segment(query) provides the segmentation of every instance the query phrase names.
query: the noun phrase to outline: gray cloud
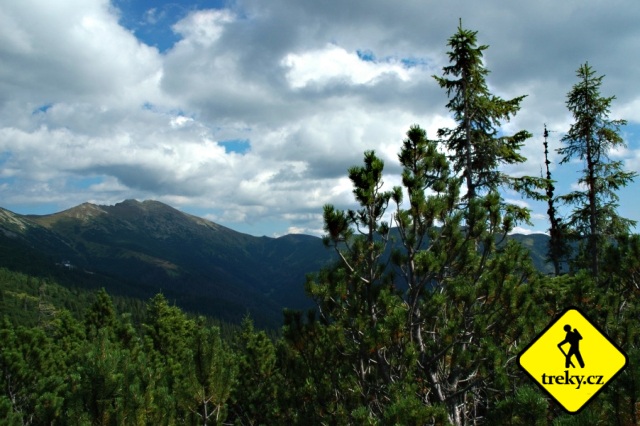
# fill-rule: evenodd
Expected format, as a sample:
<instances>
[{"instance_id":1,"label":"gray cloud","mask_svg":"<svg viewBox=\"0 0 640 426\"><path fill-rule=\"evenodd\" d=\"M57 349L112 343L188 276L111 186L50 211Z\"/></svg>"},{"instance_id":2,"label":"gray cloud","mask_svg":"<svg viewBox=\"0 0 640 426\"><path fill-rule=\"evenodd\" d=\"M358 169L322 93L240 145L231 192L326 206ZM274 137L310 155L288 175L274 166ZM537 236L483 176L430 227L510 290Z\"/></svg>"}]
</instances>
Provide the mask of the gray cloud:
<instances>
[{"instance_id":1,"label":"gray cloud","mask_svg":"<svg viewBox=\"0 0 640 426\"><path fill-rule=\"evenodd\" d=\"M538 175L542 163L541 136L543 122L553 130L566 131L571 120L564 104L579 65L587 60L605 79L602 94L618 96L613 112L640 125L640 94L635 86L640 10L632 0L550 2L468 2L460 0L430 4L416 0L396 4L385 0L305 2L294 0L238 0L221 10L185 9L172 28L177 43L162 53L122 26L128 20L107 0L60 0L55 6L27 0L0 5L0 195L6 208L41 205L60 210L85 201L112 203L125 198L156 198L222 221L233 227L242 223L267 224L256 233L283 234L288 230L316 232L321 228L320 213L324 202L349 207L351 189L345 173L349 166L360 163L363 151L374 148L387 164L389 186L398 182L396 156L409 125L421 124L433 138L438 127L452 125L444 106L447 98L432 78L447 62L446 43L461 18L464 26L478 31L479 42L490 45L485 57L492 91L507 98L527 94L521 113L503 128L506 132L527 128L535 135L522 150L531 161L509 171ZM168 21L161 8L148 14L141 35ZM220 141L248 140L251 148L243 153L226 152ZM629 166L638 169L637 131L630 131ZM537 213L536 229L545 230L544 207L530 203ZM553 133L552 148L558 147L561 133ZM568 185L576 178L567 172Z\"/></svg>"}]
</instances>

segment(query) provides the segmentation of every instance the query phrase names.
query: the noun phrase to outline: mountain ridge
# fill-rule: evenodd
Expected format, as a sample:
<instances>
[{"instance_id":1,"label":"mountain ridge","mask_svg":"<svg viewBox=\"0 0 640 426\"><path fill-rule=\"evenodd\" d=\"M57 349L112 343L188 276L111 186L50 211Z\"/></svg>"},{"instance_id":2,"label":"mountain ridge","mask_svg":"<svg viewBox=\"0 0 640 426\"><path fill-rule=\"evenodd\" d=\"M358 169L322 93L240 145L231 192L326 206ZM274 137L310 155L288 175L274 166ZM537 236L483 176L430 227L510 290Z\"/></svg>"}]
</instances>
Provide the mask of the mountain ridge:
<instances>
[{"instance_id":1,"label":"mountain ridge","mask_svg":"<svg viewBox=\"0 0 640 426\"><path fill-rule=\"evenodd\" d=\"M23 272L34 270L46 273L48 265L65 264L76 269L76 279L90 286L104 286L109 291L128 295L133 292L139 297L151 297L158 292L164 293L184 309L213 316L231 322L238 322L248 313L259 323L276 328L282 320L282 308L303 309L312 307L312 302L304 292L305 277L333 261L336 257L331 250L327 250L319 237L301 234L291 234L279 237L258 237L236 231L208 220L181 211L158 201L125 200L112 206L84 203L60 212L43 215L22 215L0 208L0 252L4 260ZM545 269L546 235L512 235L530 250L534 264L541 270Z\"/></svg>"},{"instance_id":2,"label":"mountain ridge","mask_svg":"<svg viewBox=\"0 0 640 426\"><path fill-rule=\"evenodd\" d=\"M128 285L149 288L145 295L150 297L159 291L167 292L185 309L210 315L237 323L249 312L257 321L272 325L280 324L283 307L302 309L312 306L304 291L305 275L320 268L332 260L331 253L323 247L321 239L312 236L256 237L238 232L208 220L183 212L158 201L125 200L112 206L105 206L85 203L57 213L42 215L21 215L2 209L0 224L5 246L18 242L43 256L48 256L52 264L65 261L81 270L120 280Z\"/></svg>"}]
</instances>

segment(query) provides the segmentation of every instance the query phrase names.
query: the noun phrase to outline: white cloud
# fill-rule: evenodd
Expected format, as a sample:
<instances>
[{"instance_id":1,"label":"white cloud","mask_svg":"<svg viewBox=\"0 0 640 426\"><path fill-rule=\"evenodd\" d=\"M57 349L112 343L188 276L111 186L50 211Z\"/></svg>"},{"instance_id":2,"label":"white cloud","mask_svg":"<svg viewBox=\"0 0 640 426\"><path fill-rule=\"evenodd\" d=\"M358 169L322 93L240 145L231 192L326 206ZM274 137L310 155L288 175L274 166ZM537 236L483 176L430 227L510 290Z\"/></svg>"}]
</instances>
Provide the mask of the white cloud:
<instances>
[{"instance_id":1,"label":"white cloud","mask_svg":"<svg viewBox=\"0 0 640 426\"><path fill-rule=\"evenodd\" d=\"M511 204L524 208L531 208L530 203L522 199L517 199L505 198L504 202Z\"/></svg>"},{"instance_id":2,"label":"white cloud","mask_svg":"<svg viewBox=\"0 0 640 426\"><path fill-rule=\"evenodd\" d=\"M640 11L631 0L593 3L589 9L574 0L560 4L548 0L518 4L490 1L481 5L458 0L426 7L423 1L411 0L400 5L382 0L363 2L316 2L239 0L224 10L192 10L170 26L178 42L163 53L143 43L143 33L122 27L124 22L144 22L146 32L168 23L169 4L159 3L136 18L127 19L106 0L61 0L54 2L21 1L3 2L0 12L0 195L6 209L47 204L51 210L67 208L87 200L110 204L126 198L155 198L229 224L252 223L278 227L256 233L317 232L321 229L321 208L326 202L349 208L353 203L347 167L361 163L364 150L373 149L386 161L388 185L398 184L397 153L410 125L419 124L435 139L437 129L454 125L445 105L448 98L432 78L447 63L446 42L462 16L464 26L478 31L479 42L491 45L485 53L491 90L506 98L527 94L520 113L502 128L506 133L528 128L534 135L522 149L528 163L507 169L512 173L538 175L542 164L542 129L545 122L551 131L551 161L558 161L554 151L571 121L564 104L580 63L589 60L599 74L605 74L603 95L617 94L613 118L625 118L636 124L640 92L634 88L634 57L628 55L640 38ZM630 139L628 150L615 155L638 169L638 141ZM248 149L242 153L227 151L221 142L246 141ZM537 228L544 229L544 206L532 202ZM568 181L575 181L576 175L563 172ZM516 25L500 25L496 22L520 22Z\"/></svg>"},{"instance_id":3,"label":"white cloud","mask_svg":"<svg viewBox=\"0 0 640 426\"><path fill-rule=\"evenodd\" d=\"M297 89L313 84L322 85L333 82L351 84L374 84L376 80L384 76L394 76L405 82L410 79L410 71L396 61L373 62L361 59L356 52L349 52L338 46L330 44L322 49L313 51L308 51L301 54L288 53L282 60L282 65L287 68L286 77L292 88Z\"/></svg>"},{"instance_id":4,"label":"white cloud","mask_svg":"<svg viewBox=\"0 0 640 426\"><path fill-rule=\"evenodd\" d=\"M195 121L192 118L179 115L170 119L170 126L175 129L183 127Z\"/></svg>"},{"instance_id":5,"label":"white cloud","mask_svg":"<svg viewBox=\"0 0 640 426\"><path fill-rule=\"evenodd\" d=\"M0 53L4 54L0 88L4 99L47 103L62 100L69 102L109 103L154 101L159 94L152 92L161 72L161 62L157 50L141 43L129 32L118 24L118 17L107 1L75 1L69 0L53 3L27 1L3 3L0 13L4 20L10 20L14 23L2 35Z\"/></svg>"},{"instance_id":6,"label":"white cloud","mask_svg":"<svg viewBox=\"0 0 640 426\"><path fill-rule=\"evenodd\" d=\"M207 10L201 11L193 12L173 26L173 30L182 36L182 40L177 45L183 49L185 45L194 44L198 44L198 47L206 47L210 46L217 41L222 36L226 24L232 23L235 19L233 15L229 11L223 10ZM189 46L193 49L197 46Z\"/></svg>"},{"instance_id":7,"label":"white cloud","mask_svg":"<svg viewBox=\"0 0 640 426\"><path fill-rule=\"evenodd\" d=\"M545 234L544 232L540 232L540 231L528 228L521 227L519 226L514 227L514 228L510 234L521 234L525 235L538 234Z\"/></svg>"},{"instance_id":8,"label":"white cloud","mask_svg":"<svg viewBox=\"0 0 640 426\"><path fill-rule=\"evenodd\" d=\"M638 123L640 122L640 99L636 98L628 102L623 103L613 100L614 104L612 107L612 118L620 119L624 119L630 121Z\"/></svg>"}]
</instances>

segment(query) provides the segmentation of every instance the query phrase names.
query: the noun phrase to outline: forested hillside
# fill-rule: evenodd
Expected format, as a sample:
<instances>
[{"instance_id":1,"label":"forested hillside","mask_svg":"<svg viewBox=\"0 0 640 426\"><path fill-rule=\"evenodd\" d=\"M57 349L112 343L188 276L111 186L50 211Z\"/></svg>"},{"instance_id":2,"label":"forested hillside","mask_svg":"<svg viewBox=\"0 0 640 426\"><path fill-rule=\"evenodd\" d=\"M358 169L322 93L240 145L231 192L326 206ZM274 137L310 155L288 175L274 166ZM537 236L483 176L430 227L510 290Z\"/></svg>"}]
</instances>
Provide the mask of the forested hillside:
<instances>
[{"instance_id":1,"label":"forested hillside","mask_svg":"<svg viewBox=\"0 0 640 426\"><path fill-rule=\"evenodd\" d=\"M184 311L205 315L238 324L248 312L259 327L279 328L282 323L282 309L308 309L314 302L305 295L303 282L307 274L331 263L336 254L325 248L320 238L306 235L288 235L277 238L256 237L240 233L206 220L186 214L158 201L126 200L113 206L100 206L88 203L51 215L20 215L0 208L0 266L35 277L51 277L62 285L93 290L104 288L113 296L146 300L161 292ZM545 257L547 236L542 234L508 236L524 245L529 251L536 267L543 272L551 272L550 266ZM387 260L401 239L397 229L393 229L389 237L396 242L387 248L385 255Z\"/></svg>"},{"instance_id":2,"label":"forested hillside","mask_svg":"<svg viewBox=\"0 0 640 426\"><path fill-rule=\"evenodd\" d=\"M325 247L334 252L336 261L308 276L304 289L316 307L308 312L286 310L280 335L270 336L246 318L238 329L202 317L189 315L158 293L142 306L128 299L111 298L107 291L77 292L46 281L0 269L0 302L5 316L0 327L0 416L8 424L252 424L545 425L638 424L640 420L640 327L640 236L630 233L633 222L617 214L616 191L637 177L607 155L612 149L624 146L620 128L625 122L608 118L613 97L600 96L601 80L587 64L579 66L576 85L568 91L567 106L575 121L563 139L563 163L577 159L584 164L579 189L569 194L554 194L552 177L510 176L503 167L526 161L519 151L531 134L523 130L508 135L500 126L518 113L523 96L505 100L489 91L482 57L487 46L477 44L477 34L460 26L448 42L450 63L436 79L447 94L454 127L441 129L433 141L419 125L411 126L397 151L403 184L384 191L385 165L373 150L364 153L363 163L347 170L357 208L345 211L328 204L323 209ZM628 367L580 413L573 417L546 396L517 365L517 356L549 322L569 306L578 306L628 355ZM537 271L526 247L506 238L516 225L528 222L530 211L505 201L500 192L506 188L525 197L548 202L551 228L547 254L555 273ZM572 207L569 216L560 218L555 207L562 204Z\"/></svg>"},{"instance_id":3,"label":"forested hillside","mask_svg":"<svg viewBox=\"0 0 640 426\"><path fill-rule=\"evenodd\" d=\"M281 312L284 307L303 309L311 307L311 301L305 296L302 284L306 274L331 262L332 256L323 246L319 238L305 235L287 235L279 238L257 237L240 233L206 220L186 214L160 202L126 200L113 206L100 206L88 203L51 215L19 215L0 208L0 266L35 276L54 276L63 284L96 288L105 287L112 295L147 299L160 292L186 310L237 323L248 313L262 326L275 328L282 324Z\"/></svg>"}]
</instances>

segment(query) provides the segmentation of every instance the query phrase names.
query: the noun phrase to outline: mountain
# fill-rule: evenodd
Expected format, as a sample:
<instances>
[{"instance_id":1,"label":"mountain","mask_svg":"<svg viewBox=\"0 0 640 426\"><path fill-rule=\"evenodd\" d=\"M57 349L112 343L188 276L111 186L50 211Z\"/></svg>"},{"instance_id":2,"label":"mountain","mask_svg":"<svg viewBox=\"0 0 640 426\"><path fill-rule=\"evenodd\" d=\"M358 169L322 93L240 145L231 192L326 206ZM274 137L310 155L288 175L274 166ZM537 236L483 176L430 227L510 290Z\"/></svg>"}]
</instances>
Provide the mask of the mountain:
<instances>
[{"instance_id":1,"label":"mountain","mask_svg":"<svg viewBox=\"0 0 640 426\"><path fill-rule=\"evenodd\" d=\"M0 209L0 246L17 258L28 256L40 264L57 265L65 269L73 268L84 281L100 281L110 292L132 294L142 297L150 297L160 291L185 309L236 322L249 312L258 324L275 325L280 324L282 307L307 308L311 302L304 293L305 274L320 268L331 260L331 255L319 238L305 235L289 235L278 238L256 237L240 233L206 220L182 212L160 202L127 200L113 206L102 206L86 203L62 212L49 215L19 215ZM39 272L42 268L29 264L26 272Z\"/></svg>"},{"instance_id":2,"label":"mountain","mask_svg":"<svg viewBox=\"0 0 640 426\"><path fill-rule=\"evenodd\" d=\"M320 238L304 235L289 235L278 238L258 237L240 233L207 220L187 214L157 201L126 200L111 207L86 203L52 215L19 215L0 208L0 266L38 276L54 276L70 285L94 288L105 287L111 294L147 299L160 292L186 310L212 316L228 322L237 322L249 312L257 324L272 327L280 325L283 308L302 309L311 307L312 302L304 293L305 276L334 260L333 252L324 247ZM548 236L540 234L511 236L530 249L534 265L546 273L550 269L544 258Z\"/></svg>"},{"instance_id":3,"label":"mountain","mask_svg":"<svg viewBox=\"0 0 640 426\"><path fill-rule=\"evenodd\" d=\"M12 269L17 269L32 275L44 276L49 275L53 265L51 254L55 254L56 259L72 258L76 253L68 240L54 232L41 226L25 217L0 208L0 266L8 267Z\"/></svg>"},{"instance_id":4,"label":"mountain","mask_svg":"<svg viewBox=\"0 0 640 426\"><path fill-rule=\"evenodd\" d=\"M513 239L529 250L532 261L536 269L546 274L553 274L553 267L551 263L547 261L547 256L549 236L545 234L535 233L533 234L513 234L508 237Z\"/></svg>"}]
</instances>

